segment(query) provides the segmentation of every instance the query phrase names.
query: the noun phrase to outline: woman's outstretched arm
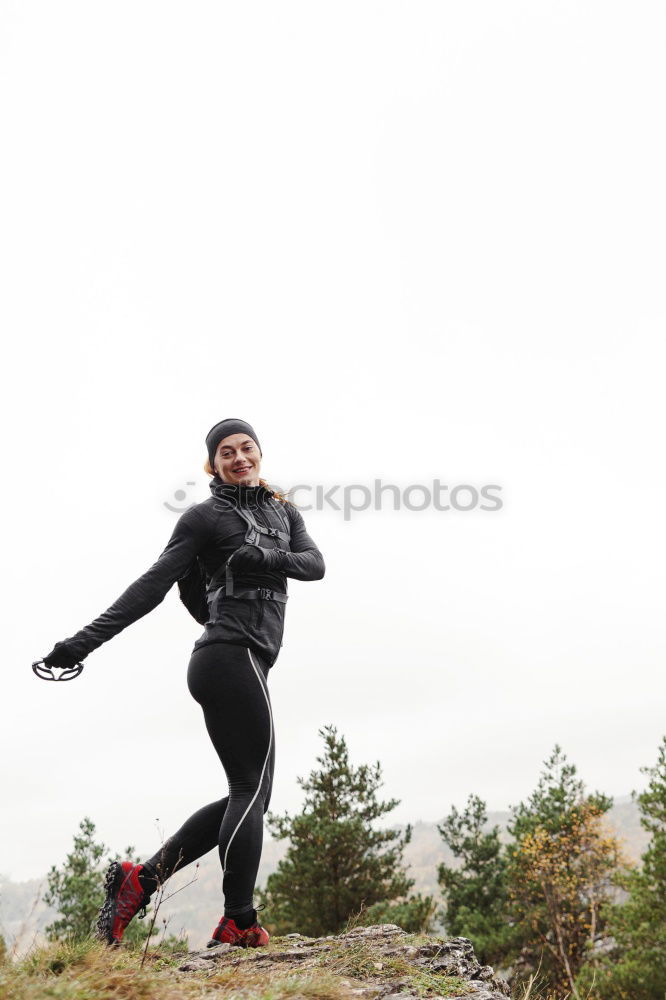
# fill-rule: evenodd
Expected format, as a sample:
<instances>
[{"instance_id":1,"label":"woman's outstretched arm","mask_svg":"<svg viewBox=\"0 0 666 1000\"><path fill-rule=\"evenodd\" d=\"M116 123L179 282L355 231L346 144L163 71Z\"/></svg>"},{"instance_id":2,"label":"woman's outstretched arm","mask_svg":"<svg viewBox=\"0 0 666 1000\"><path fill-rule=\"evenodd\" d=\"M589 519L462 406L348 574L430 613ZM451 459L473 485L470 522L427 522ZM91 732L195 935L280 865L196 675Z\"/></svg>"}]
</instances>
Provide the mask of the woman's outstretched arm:
<instances>
[{"instance_id":1,"label":"woman's outstretched arm","mask_svg":"<svg viewBox=\"0 0 666 1000\"><path fill-rule=\"evenodd\" d=\"M191 507L181 515L165 548L156 561L145 573L132 583L112 605L91 623L56 647L65 646L66 652L79 661L128 626L151 611L162 601L173 584L185 574L195 558L205 548L208 532L205 520L195 507Z\"/></svg>"}]
</instances>

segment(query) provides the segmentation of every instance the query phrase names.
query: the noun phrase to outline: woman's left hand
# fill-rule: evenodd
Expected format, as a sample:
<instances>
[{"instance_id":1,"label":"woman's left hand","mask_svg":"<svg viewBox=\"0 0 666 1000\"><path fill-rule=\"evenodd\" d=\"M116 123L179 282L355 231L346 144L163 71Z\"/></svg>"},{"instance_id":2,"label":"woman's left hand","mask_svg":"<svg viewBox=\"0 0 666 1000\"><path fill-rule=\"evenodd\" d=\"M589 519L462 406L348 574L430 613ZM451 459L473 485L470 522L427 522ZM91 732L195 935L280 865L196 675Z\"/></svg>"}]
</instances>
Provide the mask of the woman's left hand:
<instances>
[{"instance_id":1,"label":"woman's left hand","mask_svg":"<svg viewBox=\"0 0 666 1000\"><path fill-rule=\"evenodd\" d=\"M77 665L81 658L76 655L68 645L66 641L58 642L50 653L43 657L43 662L46 666L60 668L69 669Z\"/></svg>"},{"instance_id":2,"label":"woman's left hand","mask_svg":"<svg viewBox=\"0 0 666 1000\"><path fill-rule=\"evenodd\" d=\"M277 549L269 549L250 544L244 544L231 555L228 564L231 570L271 570L277 565L281 551Z\"/></svg>"}]
</instances>

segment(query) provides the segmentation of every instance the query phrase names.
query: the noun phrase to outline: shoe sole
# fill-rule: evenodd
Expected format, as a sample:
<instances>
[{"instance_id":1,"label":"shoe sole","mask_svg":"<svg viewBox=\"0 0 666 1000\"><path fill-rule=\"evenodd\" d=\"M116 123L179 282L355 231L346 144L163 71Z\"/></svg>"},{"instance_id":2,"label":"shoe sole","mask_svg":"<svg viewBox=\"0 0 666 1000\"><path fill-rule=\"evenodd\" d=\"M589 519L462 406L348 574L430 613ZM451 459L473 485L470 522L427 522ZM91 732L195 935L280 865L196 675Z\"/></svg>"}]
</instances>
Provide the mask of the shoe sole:
<instances>
[{"instance_id":1,"label":"shoe sole","mask_svg":"<svg viewBox=\"0 0 666 1000\"><path fill-rule=\"evenodd\" d=\"M228 941L219 941L213 938L209 940L206 946L208 948L217 947L223 944L228 944L234 947L242 947L240 939L232 942Z\"/></svg>"},{"instance_id":2,"label":"shoe sole","mask_svg":"<svg viewBox=\"0 0 666 1000\"><path fill-rule=\"evenodd\" d=\"M106 897L98 916L96 937L111 946L119 947L120 941L112 936L113 926L116 914L116 903L117 893L123 881L125 874L119 862L112 862L107 871L105 878L105 885Z\"/></svg>"}]
</instances>

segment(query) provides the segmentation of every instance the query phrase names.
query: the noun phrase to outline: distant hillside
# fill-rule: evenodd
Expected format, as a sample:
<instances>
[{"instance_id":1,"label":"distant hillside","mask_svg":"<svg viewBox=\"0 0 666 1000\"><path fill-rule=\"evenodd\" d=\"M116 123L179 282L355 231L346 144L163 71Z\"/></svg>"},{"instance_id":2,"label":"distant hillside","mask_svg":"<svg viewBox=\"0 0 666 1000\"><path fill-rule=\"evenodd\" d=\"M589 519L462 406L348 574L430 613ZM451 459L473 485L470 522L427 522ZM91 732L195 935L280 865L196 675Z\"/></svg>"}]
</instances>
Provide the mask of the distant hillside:
<instances>
[{"instance_id":1,"label":"distant hillside","mask_svg":"<svg viewBox=\"0 0 666 1000\"><path fill-rule=\"evenodd\" d=\"M176 934L184 930L194 948L205 942L223 911L221 872L217 851L213 851L201 860L198 872L193 865L171 878L168 892L177 893L160 908L160 918L167 917L169 932ZM46 887L46 878L17 883L0 876L0 930L10 947L16 940L18 953L23 953L42 932L55 915L40 899ZM437 867L440 862L453 860L438 832L436 823L418 821L413 824L412 840L405 850L405 860L415 881L414 891L434 894L438 899ZM629 796L618 799L607 817L624 843L627 856L636 863L647 845L648 837L640 825L637 806ZM267 876L276 869L287 848L287 841L278 842L266 837L257 883L264 886ZM490 813L488 826L499 825L507 840L506 827L509 812ZM177 891L196 876L196 883ZM393 828L404 830L403 825Z\"/></svg>"},{"instance_id":2,"label":"distant hillside","mask_svg":"<svg viewBox=\"0 0 666 1000\"><path fill-rule=\"evenodd\" d=\"M417 822L413 826L412 841L405 851L405 857L410 866L410 874L415 880L415 891L439 894L436 874L438 865L442 861L452 864L454 860L439 834L436 823ZM647 833L640 825L638 808L630 796L619 797L607 815L609 823L624 843L625 852L630 862L637 863L646 847L649 839ZM510 817L509 811L489 812L487 828L489 829L496 825L500 827L501 839L505 842L510 839L506 831L507 823Z\"/></svg>"}]
</instances>

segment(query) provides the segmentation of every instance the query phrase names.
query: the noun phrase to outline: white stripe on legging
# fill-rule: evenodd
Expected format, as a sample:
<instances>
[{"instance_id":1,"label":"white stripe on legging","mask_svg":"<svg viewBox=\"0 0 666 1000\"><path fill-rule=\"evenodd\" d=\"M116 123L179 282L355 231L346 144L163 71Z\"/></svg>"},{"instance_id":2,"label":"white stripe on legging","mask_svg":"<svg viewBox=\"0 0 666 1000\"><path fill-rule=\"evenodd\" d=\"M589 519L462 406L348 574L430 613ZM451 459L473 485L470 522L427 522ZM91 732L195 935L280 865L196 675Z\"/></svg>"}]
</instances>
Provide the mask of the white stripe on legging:
<instances>
[{"instance_id":1,"label":"white stripe on legging","mask_svg":"<svg viewBox=\"0 0 666 1000\"><path fill-rule=\"evenodd\" d=\"M228 842L224 857L223 868L223 877L226 872L228 852L234 837L236 833L253 804L261 788L265 771L269 758L272 746L273 736L273 723L270 702L268 698L261 679L260 672L256 665L251 653L250 649L246 647L250 660L252 666L258 679L267 704L269 714L270 732L268 750L264 761L258 787L253 797L242 816L232 834Z\"/></svg>"}]
</instances>

